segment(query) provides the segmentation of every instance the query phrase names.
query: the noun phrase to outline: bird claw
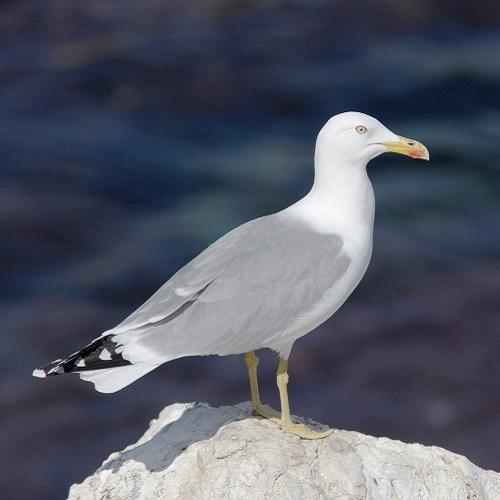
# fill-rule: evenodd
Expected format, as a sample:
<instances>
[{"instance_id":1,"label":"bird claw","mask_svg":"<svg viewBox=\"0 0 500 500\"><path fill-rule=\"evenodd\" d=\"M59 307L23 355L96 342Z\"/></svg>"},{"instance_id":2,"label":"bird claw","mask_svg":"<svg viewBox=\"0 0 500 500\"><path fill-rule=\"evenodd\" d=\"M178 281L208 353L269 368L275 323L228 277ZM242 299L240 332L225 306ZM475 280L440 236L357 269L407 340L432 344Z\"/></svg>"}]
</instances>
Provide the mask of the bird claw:
<instances>
[{"instance_id":1,"label":"bird claw","mask_svg":"<svg viewBox=\"0 0 500 500\"><path fill-rule=\"evenodd\" d=\"M252 414L257 416L257 415L273 421L280 421L281 416L279 412L275 410L268 405L258 404L256 406L252 405Z\"/></svg>"},{"instance_id":2,"label":"bird claw","mask_svg":"<svg viewBox=\"0 0 500 500\"><path fill-rule=\"evenodd\" d=\"M282 422L280 421L278 425L283 431L294 434L298 436L303 439L313 440L326 438L328 436L333 433L333 429L328 429L324 431L315 431L304 424L299 423L287 422Z\"/></svg>"},{"instance_id":3,"label":"bird claw","mask_svg":"<svg viewBox=\"0 0 500 500\"><path fill-rule=\"evenodd\" d=\"M315 431L311 429L304 424L291 422L282 420L279 412L278 412L268 405L259 404L252 407L252 414L257 415L272 421L281 429L286 432L294 434L303 439L313 440L316 439L322 439L330 435L333 431L331 428L324 431Z\"/></svg>"}]
</instances>

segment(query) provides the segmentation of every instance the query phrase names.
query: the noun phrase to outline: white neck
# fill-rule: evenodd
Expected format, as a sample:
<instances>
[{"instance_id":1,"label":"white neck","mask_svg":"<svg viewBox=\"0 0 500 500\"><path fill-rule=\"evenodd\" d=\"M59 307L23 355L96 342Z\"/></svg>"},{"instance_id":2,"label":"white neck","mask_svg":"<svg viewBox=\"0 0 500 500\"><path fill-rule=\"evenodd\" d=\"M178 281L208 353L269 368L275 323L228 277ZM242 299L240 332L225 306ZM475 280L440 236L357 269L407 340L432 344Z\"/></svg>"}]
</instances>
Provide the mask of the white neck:
<instances>
[{"instance_id":1,"label":"white neck","mask_svg":"<svg viewBox=\"0 0 500 500\"><path fill-rule=\"evenodd\" d=\"M290 215L300 218L320 232L340 234L350 244L355 246L365 245L367 240L371 241L373 231L374 209L375 205L372 185L366 171L366 163L350 164L344 159L338 159L325 148L317 146L315 157L315 179L311 190L307 195L284 211Z\"/></svg>"}]
</instances>

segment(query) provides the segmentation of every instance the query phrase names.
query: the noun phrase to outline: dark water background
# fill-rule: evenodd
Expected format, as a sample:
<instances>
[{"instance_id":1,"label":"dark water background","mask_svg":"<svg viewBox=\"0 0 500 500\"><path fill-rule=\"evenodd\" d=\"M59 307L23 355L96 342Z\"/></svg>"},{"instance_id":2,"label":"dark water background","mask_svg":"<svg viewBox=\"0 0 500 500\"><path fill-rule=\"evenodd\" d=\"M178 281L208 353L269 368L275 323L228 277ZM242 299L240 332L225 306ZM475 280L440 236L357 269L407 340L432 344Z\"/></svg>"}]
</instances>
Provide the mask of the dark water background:
<instances>
[{"instance_id":1,"label":"dark water background","mask_svg":"<svg viewBox=\"0 0 500 500\"><path fill-rule=\"evenodd\" d=\"M174 1L88 0L84 2L17 0L0 4L0 213L1 235L0 467L1 497L9 499L63 499L70 484L84 479L110 453L134 441L163 406L180 401L203 400L215 405L235 403L248 398L245 368L239 357L183 359L167 364L118 394L101 395L72 375L43 381L31 377L32 368L79 348L139 306L174 271L214 239L241 222L285 207L306 192L312 180L312 155L316 133L329 116L352 108L375 115L393 130L426 143L432 153L429 165L386 155L369 164L377 199L375 247L370 269L361 286L332 320L296 344L290 361L292 410L334 426L404 440L440 445L467 456L481 467L500 469L500 18L498 2L376 1ZM277 404L273 356L265 354L261 374L264 399Z\"/></svg>"}]
</instances>

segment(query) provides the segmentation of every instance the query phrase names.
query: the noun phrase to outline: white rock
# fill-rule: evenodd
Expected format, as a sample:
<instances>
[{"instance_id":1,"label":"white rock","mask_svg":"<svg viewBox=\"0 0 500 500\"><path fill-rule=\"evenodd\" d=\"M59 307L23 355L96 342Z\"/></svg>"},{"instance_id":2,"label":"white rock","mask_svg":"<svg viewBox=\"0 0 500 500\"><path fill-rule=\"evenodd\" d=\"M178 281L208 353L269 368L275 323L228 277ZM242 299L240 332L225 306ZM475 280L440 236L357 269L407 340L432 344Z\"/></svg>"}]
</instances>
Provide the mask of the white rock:
<instances>
[{"instance_id":1,"label":"white rock","mask_svg":"<svg viewBox=\"0 0 500 500\"><path fill-rule=\"evenodd\" d=\"M204 500L242 499L337 500L357 499L380 500L500 500L500 474L480 469L465 458L437 447L430 447L368 436L359 433L339 430L323 440L307 441L281 431L271 422L250 416L248 402L232 407L213 408L203 403L173 404L165 408L138 442L110 456L96 472L81 484L72 486L69 495L70 500L110 499L115 500L197 499Z\"/></svg>"}]
</instances>

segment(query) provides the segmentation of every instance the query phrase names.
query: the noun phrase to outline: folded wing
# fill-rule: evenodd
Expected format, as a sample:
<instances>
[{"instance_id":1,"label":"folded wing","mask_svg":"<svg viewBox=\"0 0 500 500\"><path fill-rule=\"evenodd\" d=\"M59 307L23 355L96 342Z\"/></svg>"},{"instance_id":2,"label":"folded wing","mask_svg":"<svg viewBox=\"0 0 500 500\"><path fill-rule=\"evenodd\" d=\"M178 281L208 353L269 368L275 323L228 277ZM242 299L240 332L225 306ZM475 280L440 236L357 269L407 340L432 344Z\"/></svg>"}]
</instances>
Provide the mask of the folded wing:
<instances>
[{"instance_id":1,"label":"folded wing","mask_svg":"<svg viewBox=\"0 0 500 500\"><path fill-rule=\"evenodd\" d=\"M312 309L328 289L346 273L350 260L342 250L343 242L339 236L318 234L299 221L276 214L254 220L235 229L217 241L179 271L144 304L115 328L107 332L118 345L117 351L132 363L158 364L182 356L193 355L238 353L270 346L273 338L290 329L298 318Z\"/></svg>"}]
</instances>

